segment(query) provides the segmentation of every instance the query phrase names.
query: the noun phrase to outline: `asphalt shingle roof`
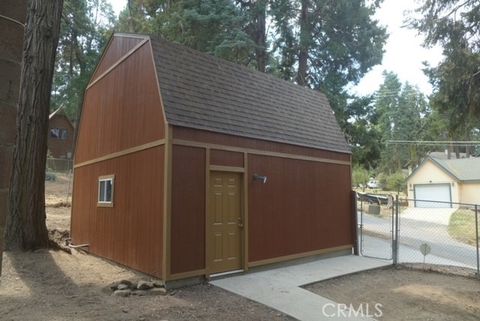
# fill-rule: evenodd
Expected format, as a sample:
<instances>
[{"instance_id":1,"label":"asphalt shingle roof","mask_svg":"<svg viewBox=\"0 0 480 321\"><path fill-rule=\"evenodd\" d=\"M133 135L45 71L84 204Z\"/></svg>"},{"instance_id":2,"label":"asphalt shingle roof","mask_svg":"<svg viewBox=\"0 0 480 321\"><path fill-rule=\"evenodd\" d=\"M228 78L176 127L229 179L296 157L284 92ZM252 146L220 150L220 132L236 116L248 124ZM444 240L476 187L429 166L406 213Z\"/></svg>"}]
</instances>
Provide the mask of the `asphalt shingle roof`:
<instances>
[{"instance_id":1,"label":"asphalt shingle roof","mask_svg":"<svg viewBox=\"0 0 480 321\"><path fill-rule=\"evenodd\" d=\"M168 122L174 125L283 143L341 152L350 153L350 149L341 131L326 97L321 93L227 61L157 38L151 40L164 107Z\"/></svg>"},{"instance_id":2,"label":"asphalt shingle roof","mask_svg":"<svg viewBox=\"0 0 480 321\"><path fill-rule=\"evenodd\" d=\"M441 159L432 157L433 160L450 173L460 181L480 181L480 158L474 158L452 159Z\"/></svg>"}]
</instances>

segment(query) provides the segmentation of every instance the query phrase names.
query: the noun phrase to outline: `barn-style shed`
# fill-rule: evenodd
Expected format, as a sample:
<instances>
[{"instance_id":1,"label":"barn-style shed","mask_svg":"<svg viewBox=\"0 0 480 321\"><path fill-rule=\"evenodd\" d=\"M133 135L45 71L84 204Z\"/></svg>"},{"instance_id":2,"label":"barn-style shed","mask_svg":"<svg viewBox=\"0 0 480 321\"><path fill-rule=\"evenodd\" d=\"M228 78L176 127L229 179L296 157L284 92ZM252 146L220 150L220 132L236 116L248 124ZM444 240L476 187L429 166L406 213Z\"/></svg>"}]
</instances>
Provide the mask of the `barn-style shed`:
<instances>
[{"instance_id":1,"label":"barn-style shed","mask_svg":"<svg viewBox=\"0 0 480 321\"><path fill-rule=\"evenodd\" d=\"M323 94L160 39L128 34L115 34L111 39L86 90L75 154L74 184L71 228L74 245L87 245L90 252L168 281L247 269L262 265L326 253L351 253L355 238L355 222L351 193L351 153L327 100Z\"/></svg>"}]
</instances>

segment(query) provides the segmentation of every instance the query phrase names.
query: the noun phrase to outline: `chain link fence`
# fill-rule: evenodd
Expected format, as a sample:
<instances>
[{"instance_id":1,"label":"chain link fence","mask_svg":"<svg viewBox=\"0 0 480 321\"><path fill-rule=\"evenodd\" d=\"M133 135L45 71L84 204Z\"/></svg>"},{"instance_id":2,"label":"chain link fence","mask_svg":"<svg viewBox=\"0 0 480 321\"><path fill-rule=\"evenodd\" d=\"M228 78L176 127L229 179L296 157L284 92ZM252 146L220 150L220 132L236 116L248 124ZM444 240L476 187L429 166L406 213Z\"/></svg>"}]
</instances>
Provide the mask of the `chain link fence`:
<instances>
[{"instance_id":1,"label":"chain link fence","mask_svg":"<svg viewBox=\"0 0 480 321\"><path fill-rule=\"evenodd\" d=\"M419 263L451 266L474 269L480 277L479 228L480 205L404 198L389 196L357 193L357 210L359 231L358 236L360 254L365 256L388 260L392 260L393 264L404 263Z\"/></svg>"},{"instance_id":2,"label":"chain link fence","mask_svg":"<svg viewBox=\"0 0 480 321\"><path fill-rule=\"evenodd\" d=\"M55 158L48 157L47 159L46 166L47 173L50 172L58 172L67 173L73 170L73 160L71 159Z\"/></svg>"}]
</instances>

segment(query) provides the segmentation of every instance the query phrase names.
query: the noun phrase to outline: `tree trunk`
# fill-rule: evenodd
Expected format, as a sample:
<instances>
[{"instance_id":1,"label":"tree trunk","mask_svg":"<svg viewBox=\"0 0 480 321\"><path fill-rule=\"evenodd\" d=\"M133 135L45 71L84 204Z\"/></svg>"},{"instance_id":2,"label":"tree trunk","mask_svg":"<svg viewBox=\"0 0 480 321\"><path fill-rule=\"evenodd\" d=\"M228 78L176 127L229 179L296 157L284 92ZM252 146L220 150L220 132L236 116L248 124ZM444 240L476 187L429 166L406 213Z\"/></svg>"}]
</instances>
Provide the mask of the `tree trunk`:
<instances>
[{"instance_id":1,"label":"tree trunk","mask_svg":"<svg viewBox=\"0 0 480 321\"><path fill-rule=\"evenodd\" d=\"M303 86L307 86L308 84L307 78L308 74L309 45L311 36L309 22L308 7L309 3L308 0L301 0L301 10L299 19L300 33L299 45L298 64L298 68L296 80L297 84Z\"/></svg>"},{"instance_id":2,"label":"tree trunk","mask_svg":"<svg viewBox=\"0 0 480 321\"><path fill-rule=\"evenodd\" d=\"M9 211L6 224L6 247L11 250L16 249L30 250L48 246L48 235L45 219L45 171L47 147L49 106L55 58L55 53L58 42L61 15L63 4L63 0L44 1L40 0L29 0L28 5L24 37L23 58L20 86L20 93L17 112L17 130L12 177L10 185L9 202Z\"/></svg>"},{"instance_id":3,"label":"tree trunk","mask_svg":"<svg viewBox=\"0 0 480 321\"><path fill-rule=\"evenodd\" d=\"M0 113L0 209L0 275L2 264L2 251L4 247L4 238L3 240L5 222L7 211L9 188L9 183L12 167L13 152L15 140L16 107L18 102L23 42L24 26L26 11L26 0L2 0L0 7L0 14L6 18L0 19L0 71Z\"/></svg>"},{"instance_id":4,"label":"tree trunk","mask_svg":"<svg viewBox=\"0 0 480 321\"><path fill-rule=\"evenodd\" d=\"M256 45L256 50L255 48L257 67L258 71L264 72L266 71L267 59L266 36L266 12L267 0L261 0L256 3L255 8L255 34L254 38Z\"/></svg>"}]
</instances>

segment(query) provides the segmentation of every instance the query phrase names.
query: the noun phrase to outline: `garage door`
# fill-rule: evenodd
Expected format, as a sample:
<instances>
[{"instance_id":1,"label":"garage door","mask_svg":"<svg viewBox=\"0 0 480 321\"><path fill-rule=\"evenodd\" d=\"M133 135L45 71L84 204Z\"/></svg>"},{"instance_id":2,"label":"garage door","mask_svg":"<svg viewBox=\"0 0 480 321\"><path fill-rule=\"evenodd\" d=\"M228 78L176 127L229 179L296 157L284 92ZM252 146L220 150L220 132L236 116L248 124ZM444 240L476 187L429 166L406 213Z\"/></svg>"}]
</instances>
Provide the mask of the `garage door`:
<instances>
[{"instance_id":1,"label":"garage door","mask_svg":"<svg viewBox=\"0 0 480 321\"><path fill-rule=\"evenodd\" d=\"M431 184L427 185L414 185L415 195L415 207L429 208L450 207L452 207L450 201L451 203L451 192L449 184ZM423 202L421 200L437 201L446 202L448 203Z\"/></svg>"}]
</instances>

